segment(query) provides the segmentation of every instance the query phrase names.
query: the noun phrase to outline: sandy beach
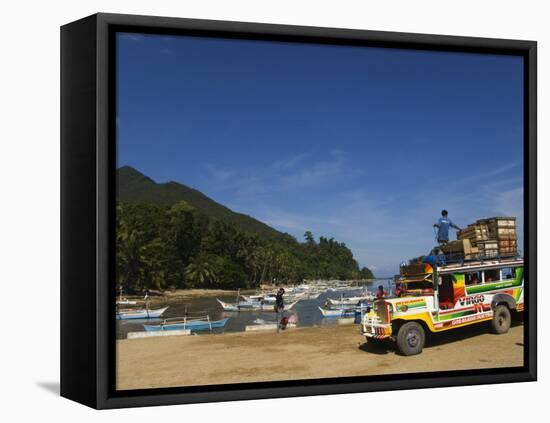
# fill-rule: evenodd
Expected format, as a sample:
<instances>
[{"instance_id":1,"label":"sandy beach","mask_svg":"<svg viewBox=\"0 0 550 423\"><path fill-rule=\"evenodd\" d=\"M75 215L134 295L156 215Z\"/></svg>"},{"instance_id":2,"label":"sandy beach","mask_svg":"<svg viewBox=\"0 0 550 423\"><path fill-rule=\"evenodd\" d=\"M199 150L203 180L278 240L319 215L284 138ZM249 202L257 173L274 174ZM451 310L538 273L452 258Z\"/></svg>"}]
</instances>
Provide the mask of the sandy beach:
<instances>
[{"instance_id":1,"label":"sandy beach","mask_svg":"<svg viewBox=\"0 0 550 423\"><path fill-rule=\"evenodd\" d=\"M506 335L490 334L487 325L482 324L448 332L429 336L423 354L408 357L398 356L392 343L368 344L359 333L359 325L351 325L297 328L281 332L247 332L216 335L182 336L117 341L117 390L267 381L385 374L523 366L523 325L514 325Z\"/></svg>"}]
</instances>

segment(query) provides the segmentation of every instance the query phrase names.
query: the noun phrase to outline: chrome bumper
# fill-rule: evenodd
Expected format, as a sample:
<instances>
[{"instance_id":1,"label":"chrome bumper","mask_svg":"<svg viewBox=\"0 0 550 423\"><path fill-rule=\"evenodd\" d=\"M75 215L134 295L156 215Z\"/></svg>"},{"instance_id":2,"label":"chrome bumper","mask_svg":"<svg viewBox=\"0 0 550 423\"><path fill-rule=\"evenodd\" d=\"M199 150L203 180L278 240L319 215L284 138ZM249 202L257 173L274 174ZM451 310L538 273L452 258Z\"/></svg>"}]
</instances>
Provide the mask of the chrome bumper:
<instances>
[{"instance_id":1,"label":"chrome bumper","mask_svg":"<svg viewBox=\"0 0 550 423\"><path fill-rule=\"evenodd\" d=\"M365 319L362 324L361 329L361 335L362 335L368 338L383 339L391 337L392 333L392 325L383 323L378 319Z\"/></svg>"}]
</instances>

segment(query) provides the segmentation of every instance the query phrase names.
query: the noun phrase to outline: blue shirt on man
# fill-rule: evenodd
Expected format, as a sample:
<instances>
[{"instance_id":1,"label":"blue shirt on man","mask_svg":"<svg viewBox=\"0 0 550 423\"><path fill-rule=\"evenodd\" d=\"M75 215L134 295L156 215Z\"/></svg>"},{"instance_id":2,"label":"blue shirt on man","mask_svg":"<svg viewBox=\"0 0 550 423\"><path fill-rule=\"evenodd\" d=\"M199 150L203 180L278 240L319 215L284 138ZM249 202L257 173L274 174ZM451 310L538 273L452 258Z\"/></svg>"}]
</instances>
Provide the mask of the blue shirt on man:
<instances>
[{"instance_id":1,"label":"blue shirt on man","mask_svg":"<svg viewBox=\"0 0 550 423\"><path fill-rule=\"evenodd\" d=\"M434 226L438 227L438 234L437 236L438 242L447 241L449 240L449 236L448 232L450 227L457 229L461 229L459 227L454 224L451 220L451 219L446 216L443 216L439 218L438 223Z\"/></svg>"}]
</instances>

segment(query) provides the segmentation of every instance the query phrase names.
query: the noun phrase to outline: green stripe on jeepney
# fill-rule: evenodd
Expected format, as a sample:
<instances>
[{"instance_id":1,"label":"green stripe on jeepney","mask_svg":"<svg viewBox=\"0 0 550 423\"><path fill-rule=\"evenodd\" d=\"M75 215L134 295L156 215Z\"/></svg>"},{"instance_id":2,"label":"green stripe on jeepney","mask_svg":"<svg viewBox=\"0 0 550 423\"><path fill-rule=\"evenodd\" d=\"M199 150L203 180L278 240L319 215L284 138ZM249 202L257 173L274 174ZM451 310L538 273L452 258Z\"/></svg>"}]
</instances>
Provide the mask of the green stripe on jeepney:
<instances>
[{"instance_id":1,"label":"green stripe on jeepney","mask_svg":"<svg viewBox=\"0 0 550 423\"><path fill-rule=\"evenodd\" d=\"M520 298L523 291L523 287L519 288L514 289L514 296L513 294L514 299L516 302L519 301Z\"/></svg>"},{"instance_id":2,"label":"green stripe on jeepney","mask_svg":"<svg viewBox=\"0 0 550 423\"><path fill-rule=\"evenodd\" d=\"M419 301L413 302L405 304L408 308L426 307L426 303L425 300L421 300Z\"/></svg>"},{"instance_id":3,"label":"green stripe on jeepney","mask_svg":"<svg viewBox=\"0 0 550 423\"><path fill-rule=\"evenodd\" d=\"M516 273L516 278L513 280L508 280L500 281L467 287L466 288L466 293L469 295L473 294L486 293L490 291L499 290L509 288L513 288L521 286L523 283L523 268L517 268Z\"/></svg>"},{"instance_id":4,"label":"green stripe on jeepney","mask_svg":"<svg viewBox=\"0 0 550 423\"><path fill-rule=\"evenodd\" d=\"M419 300L415 301L402 303L397 303L395 304L398 311L406 311L412 309L424 307L426 307L426 301L424 300Z\"/></svg>"},{"instance_id":5,"label":"green stripe on jeepney","mask_svg":"<svg viewBox=\"0 0 550 423\"><path fill-rule=\"evenodd\" d=\"M461 311L444 315L440 315L439 318L436 313L433 313L434 320L437 321L444 321L452 319L458 318L477 313L478 312L474 309L470 309L472 310Z\"/></svg>"}]
</instances>

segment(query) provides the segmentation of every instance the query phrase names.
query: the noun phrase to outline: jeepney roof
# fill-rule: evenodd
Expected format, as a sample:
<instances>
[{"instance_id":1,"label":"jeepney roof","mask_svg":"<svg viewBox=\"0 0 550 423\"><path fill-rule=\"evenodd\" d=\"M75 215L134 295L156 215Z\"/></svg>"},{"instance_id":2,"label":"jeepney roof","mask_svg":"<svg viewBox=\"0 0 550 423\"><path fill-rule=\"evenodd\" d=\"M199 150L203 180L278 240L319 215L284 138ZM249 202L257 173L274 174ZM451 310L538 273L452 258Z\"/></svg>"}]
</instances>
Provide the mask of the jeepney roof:
<instances>
[{"instance_id":1,"label":"jeepney roof","mask_svg":"<svg viewBox=\"0 0 550 423\"><path fill-rule=\"evenodd\" d=\"M480 261L478 260L437 266L437 270L440 274L475 271L477 270L494 269L518 266L523 266L524 262L524 258L516 257L518 258L500 259L492 259Z\"/></svg>"}]
</instances>

